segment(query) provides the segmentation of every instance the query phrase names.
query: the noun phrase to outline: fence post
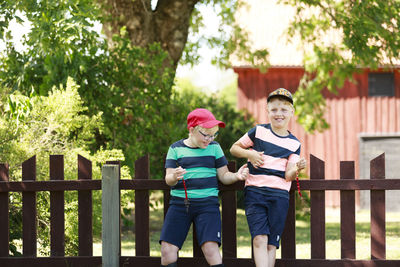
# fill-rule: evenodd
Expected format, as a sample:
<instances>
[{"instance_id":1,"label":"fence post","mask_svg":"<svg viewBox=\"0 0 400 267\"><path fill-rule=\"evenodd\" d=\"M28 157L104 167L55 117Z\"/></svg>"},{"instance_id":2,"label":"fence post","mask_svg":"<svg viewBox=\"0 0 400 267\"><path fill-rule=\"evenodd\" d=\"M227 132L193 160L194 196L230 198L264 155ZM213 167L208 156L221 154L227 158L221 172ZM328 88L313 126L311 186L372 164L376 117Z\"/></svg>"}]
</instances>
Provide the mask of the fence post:
<instances>
[{"instance_id":1,"label":"fence post","mask_svg":"<svg viewBox=\"0 0 400 267\"><path fill-rule=\"evenodd\" d=\"M64 205L64 191L50 191L50 240L51 238L50 255L53 256L65 256L65 228ZM50 180L64 180L64 155L50 155Z\"/></svg>"},{"instance_id":2,"label":"fence post","mask_svg":"<svg viewBox=\"0 0 400 267\"><path fill-rule=\"evenodd\" d=\"M1 216L0 223L0 257L8 257L9 255L9 193L7 192L1 192L0 195L0 212ZM8 182L9 180L9 165L7 164L0 164L0 181L4 182Z\"/></svg>"},{"instance_id":3,"label":"fence post","mask_svg":"<svg viewBox=\"0 0 400 267\"><path fill-rule=\"evenodd\" d=\"M371 259L386 259L386 248L385 213L385 190L370 190L371 224ZM384 153L374 159L370 163L370 179L385 179L385 155Z\"/></svg>"},{"instance_id":4,"label":"fence post","mask_svg":"<svg viewBox=\"0 0 400 267\"><path fill-rule=\"evenodd\" d=\"M78 256L93 256L93 217L92 190L79 190L78 193L78 216L79 220L78 227L78 237L79 241ZM80 155L78 155L78 180L92 180L92 162Z\"/></svg>"},{"instance_id":5,"label":"fence post","mask_svg":"<svg viewBox=\"0 0 400 267\"><path fill-rule=\"evenodd\" d=\"M119 266L120 250L120 210L119 177L119 165L104 164L102 168L102 267L115 267Z\"/></svg>"},{"instance_id":6,"label":"fence post","mask_svg":"<svg viewBox=\"0 0 400 267\"><path fill-rule=\"evenodd\" d=\"M237 217L236 194L236 190L231 190L229 191L224 191L221 193L222 195L222 250L223 258L237 258L237 238L236 234L237 222ZM229 171L236 172L236 161L231 161L228 165Z\"/></svg>"},{"instance_id":7,"label":"fence post","mask_svg":"<svg viewBox=\"0 0 400 267\"><path fill-rule=\"evenodd\" d=\"M23 220L23 255L27 257L37 257L37 217L36 196L36 192L34 191L32 192L22 192ZM34 156L22 163L22 181L36 181L36 156Z\"/></svg>"},{"instance_id":8,"label":"fence post","mask_svg":"<svg viewBox=\"0 0 400 267\"><path fill-rule=\"evenodd\" d=\"M149 226L149 190L135 190L135 225L136 245L135 250L136 252L136 256L150 256ZM135 161L135 179L150 179L149 156L148 154Z\"/></svg>"},{"instance_id":9,"label":"fence post","mask_svg":"<svg viewBox=\"0 0 400 267\"><path fill-rule=\"evenodd\" d=\"M356 255L356 251L355 249L356 245L355 226L355 190L340 190L340 206L341 218L340 222L341 228L341 258L355 259ZM340 179L343 180L347 179L354 180L355 176L354 161L340 161Z\"/></svg>"},{"instance_id":10,"label":"fence post","mask_svg":"<svg viewBox=\"0 0 400 267\"><path fill-rule=\"evenodd\" d=\"M311 208L310 206L311 220L311 259L325 259L326 255L325 228L325 190L313 190L310 192ZM313 180L319 179L320 180L325 180L325 162L311 154L310 157L310 179Z\"/></svg>"}]
</instances>

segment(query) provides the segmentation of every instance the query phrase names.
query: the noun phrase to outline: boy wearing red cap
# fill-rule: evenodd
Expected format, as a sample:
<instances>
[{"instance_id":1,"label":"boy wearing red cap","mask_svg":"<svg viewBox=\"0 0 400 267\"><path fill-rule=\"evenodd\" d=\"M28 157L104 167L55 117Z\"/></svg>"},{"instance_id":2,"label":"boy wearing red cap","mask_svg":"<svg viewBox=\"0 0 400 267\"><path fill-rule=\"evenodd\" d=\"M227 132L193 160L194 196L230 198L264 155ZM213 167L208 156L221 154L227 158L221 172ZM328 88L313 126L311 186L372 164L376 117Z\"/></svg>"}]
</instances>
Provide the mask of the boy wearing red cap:
<instances>
[{"instance_id":1,"label":"boy wearing red cap","mask_svg":"<svg viewBox=\"0 0 400 267\"><path fill-rule=\"evenodd\" d=\"M229 184L246 179L248 172L247 167L243 167L236 173L228 172L227 161L219 144L214 140L218 133L219 127L225 128L225 123L216 119L212 113L206 109L198 108L189 113L187 120L187 127L189 131L189 137L178 141L171 145L168 151L165 165L166 169L165 181L171 188L171 196L170 205L164 221L160 237L161 249L161 266L176 267L177 263L178 252L182 246L193 221L196 227L197 239L205 257L210 266L219 267L223 266L219 248L221 241L221 224L218 195L218 179L224 184Z\"/></svg>"},{"instance_id":2,"label":"boy wearing red cap","mask_svg":"<svg viewBox=\"0 0 400 267\"><path fill-rule=\"evenodd\" d=\"M288 131L288 124L294 113L293 101L291 93L282 87L271 93L267 99L267 109L269 124L260 124L251 129L242 137L232 145L230 151L234 156L248 159L249 176L246 180L244 192L245 196L245 211L253 243L254 259L257 267L273 267L275 263L276 250L279 246L281 236L285 223L289 202L289 193L291 182L295 179L298 172L306 167L306 160L300 157L300 141Z\"/></svg>"}]
</instances>

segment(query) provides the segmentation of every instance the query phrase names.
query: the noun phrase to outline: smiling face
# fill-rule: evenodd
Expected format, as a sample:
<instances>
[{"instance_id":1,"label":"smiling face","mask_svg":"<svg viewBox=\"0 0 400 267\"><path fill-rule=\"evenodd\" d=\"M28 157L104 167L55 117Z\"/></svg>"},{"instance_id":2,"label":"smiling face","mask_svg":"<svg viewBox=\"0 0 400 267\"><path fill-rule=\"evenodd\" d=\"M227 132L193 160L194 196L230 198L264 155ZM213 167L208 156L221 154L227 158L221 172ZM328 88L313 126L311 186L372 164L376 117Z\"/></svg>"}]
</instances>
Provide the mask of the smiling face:
<instances>
[{"instance_id":1,"label":"smiling face","mask_svg":"<svg viewBox=\"0 0 400 267\"><path fill-rule=\"evenodd\" d=\"M268 118L271 124L272 129L276 134L281 135L287 135L288 124L290 120L294 113L294 109L292 105L287 101L280 98L272 98L267 104L267 108Z\"/></svg>"}]
</instances>

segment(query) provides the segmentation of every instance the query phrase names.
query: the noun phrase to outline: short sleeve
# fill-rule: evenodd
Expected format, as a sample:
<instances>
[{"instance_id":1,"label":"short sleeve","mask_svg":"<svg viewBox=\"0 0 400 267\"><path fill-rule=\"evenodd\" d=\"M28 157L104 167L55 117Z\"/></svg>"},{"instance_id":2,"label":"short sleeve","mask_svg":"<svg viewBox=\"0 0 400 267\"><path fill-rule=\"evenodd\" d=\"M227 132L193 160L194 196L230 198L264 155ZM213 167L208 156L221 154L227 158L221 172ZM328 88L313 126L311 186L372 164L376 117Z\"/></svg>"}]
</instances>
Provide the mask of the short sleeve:
<instances>
[{"instance_id":1,"label":"short sleeve","mask_svg":"<svg viewBox=\"0 0 400 267\"><path fill-rule=\"evenodd\" d=\"M171 147L170 146L166 157L165 168L176 168L177 166L177 157L176 150L173 148Z\"/></svg>"},{"instance_id":2,"label":"short sleeve","mask_svg":"<svg viewBox=\"0 0 400 267\"><path fill-rule=\"evenodd\" d=\"M293 163L297 163L298 162L300 158L300 154L301 146L299 146L299 147L294 153L289 156L288 161L289 162Z\"/></svg>"},{"instance_id":3,"label":"short sleeve","mask_svg":"<svg viewBox=\"0 0 400 267\"><path fill-rule=\"evenodd\" d=\"M222 149L218 143L216 146L215 144L215 154L216 164L215 162L216 168L219 168L227 165L228 163L228 162L226 158Z\"/></svg>"},{"instance_id":4,"label":"short sleeve","mask_svg":"<svg viewBox=\"0 0 400 267\"><path fill-rule=\"evenodd\" d=\"M246 148L253 147L255 138L256 127L254 127L251 129L244 135L239 139L239 142Z\"/></svg>"}]
</instances>

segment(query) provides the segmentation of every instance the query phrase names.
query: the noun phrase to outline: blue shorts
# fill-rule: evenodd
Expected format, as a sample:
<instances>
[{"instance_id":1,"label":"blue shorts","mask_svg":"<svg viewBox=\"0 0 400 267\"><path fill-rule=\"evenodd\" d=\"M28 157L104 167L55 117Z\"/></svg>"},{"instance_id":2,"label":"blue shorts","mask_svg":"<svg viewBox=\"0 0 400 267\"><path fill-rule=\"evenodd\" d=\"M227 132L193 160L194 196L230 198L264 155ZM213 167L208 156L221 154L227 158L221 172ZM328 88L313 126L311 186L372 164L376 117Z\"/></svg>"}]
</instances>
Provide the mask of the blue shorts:
<instances>
[{"instance_id":1,"label":"blue shorts","mask_svg":"<svg viewBox=\"0 0 400 267\"><path fill-rule=\"evenodd\" d=\"M200 246L207 241L212 241L217 242L220 247L221 243L221 219L219 207L219 204L205 205L200 205L191 204L188 214L184 205L170 205L167 212L161 232L160 241L165 241L176 246L181 249L191 225L193 221L196 228L197 239Z\"/></svg>"},{"instance_id":2,"label":"blue shorts","mask_svg":"<svg viewBox=\"0 0 400 267\"><path fill-rule=\"evenodd\" d=\"M245 209L248 225L253 240L256 235L268 235L268 244L273 245L279 248L280 239L284 228L289 204L288 198L274 196L270 196L252 191L245 188Z\"/></svg>"}]
</instances>

